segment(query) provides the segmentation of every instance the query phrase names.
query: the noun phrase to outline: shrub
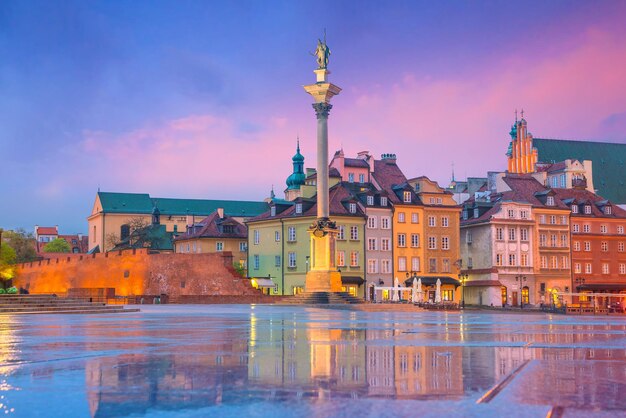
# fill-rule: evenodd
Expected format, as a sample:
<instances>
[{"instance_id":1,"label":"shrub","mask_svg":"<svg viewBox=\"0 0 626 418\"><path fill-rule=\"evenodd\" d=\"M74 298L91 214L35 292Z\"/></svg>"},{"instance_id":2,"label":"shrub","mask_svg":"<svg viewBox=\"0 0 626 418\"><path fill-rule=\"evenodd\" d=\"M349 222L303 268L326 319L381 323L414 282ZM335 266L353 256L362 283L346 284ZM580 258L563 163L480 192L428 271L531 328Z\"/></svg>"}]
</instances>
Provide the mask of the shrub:
<instances>
[{"instance_id":1,"label":"shrub","mask_svg":"<svg viewBox=\"0 0 626 418\"><path fill-rule=\"evenodd\" d=\"M9 294L16 294L18 293L18 289L14 286L6 290L6 293Z\"/></svg>"}]
</instances>

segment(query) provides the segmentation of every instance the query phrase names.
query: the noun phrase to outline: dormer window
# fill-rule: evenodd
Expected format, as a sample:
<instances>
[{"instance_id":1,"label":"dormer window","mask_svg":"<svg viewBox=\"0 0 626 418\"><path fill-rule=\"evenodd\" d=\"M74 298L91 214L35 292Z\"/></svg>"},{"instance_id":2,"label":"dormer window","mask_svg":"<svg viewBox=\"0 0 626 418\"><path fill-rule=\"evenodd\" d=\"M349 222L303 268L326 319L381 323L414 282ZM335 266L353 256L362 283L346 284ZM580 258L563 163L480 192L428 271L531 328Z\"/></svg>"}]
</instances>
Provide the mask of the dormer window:
<instances>
[{"instance_id":1,"label":"dormer window","mask_svg":"<svg viewBox=\"0 0 626 418\"><path fill-rule=\"evenodd\" d=\"M387 206L387 197L381 197L380 202L381 206Z\"/></svg>"},{"instance_id":2,"label":"dormer window","mask_svg":"<svg viewBox=\"0 0 626 418\"><path fill-rule=\"evenodd\" d=\"M575 214L579 213L578 206L575 204L573 204L571 208L571 212Z\"/></svg>"},{"instance_id":3,"label":"dormer window","mask_svg":"<svg viewBox=\"0 0 626 418\"><path fill-rule=\"evenodd\" d=\"M584 213L588 215L590 215L592 212L591 205L585 205L584 208Z\"/></svg>"},{"instance_id":4,"label":"dormer window","mask_svg":"<svg viewBox=\"0 0 626 418\"><path fill-rule=\"evenodd\" d=\"M370 206L374 205L374 196L367 196L367 205Z\"/></svg>"},{"instance_id":5,"label":"dormer window","mask_svg":"<svg viewBox=\"0 0 626 418\"><path fill-rule=\"evenodd\" d=\"M295 208L296 214L302 214L302 203L297 203Z\"/></svg>"},{"instance_id":6,"label":"dormer window","mask_svg":"<svg viewBox=\"0 0 626 418\"><path fill-rule=\"evenodd\" d=\"M604 214L607 215L611 215L612 213L612 209L610 205L608 205L604 207Z\"/></svg>"},{"instance_id":7,"label":"dormer window","mask_svg":"<svg viewBox=\"0 0 626 418\"><path fill-rule=\"evenodd\" d=\"M411 203L411 192L409 191L404 191L403 196L403 201L406 203Z\"/></svg>"},{"instance_id":8,"label":"dormer window","mask_svg":"<svg viewBox=\"0 0 626 418\"><path fill-rule=\"evenodd\" d=\"M474 218L478 218L479 216L479 210L478 208L474 208L474 210L473 214Z\"/></svg>"},{"instance_id":9,"label":"dormer window","mask_svg":"<svg viewBox=\"0 0 626 418\"><path fill-rule=\"evenodd\" d=\"M466 209L464 210L463 211L463 219L466 220L468 219L468 210Z\"/></svg>"},{"instance_id":10,"label":"dormer window","mask_svg":"<svg viewBox=\"0 0 626 418\"><path fill-rule=\"evenodd\" d=\"M547 196L547 200L546 202L547 206L553 206L555 205L554 198L553 196Z\"/></svg>"},{"instance_id":11,"label":"dormer window","mask_svg":"<svg viewBox=\"0 0 626 418\"><path fill-rule=\"evenodd\" d=\"M276 216L276 208L277 207L273 206L270 208L270 212L271 216Z\"/></svg>"},{"instance_id":12,"label":"dormer window","mask_svg":"<svg viewBox=\"0 0 626 418\"><path fill-rule=\"evenodd\" d=\"M349 212L353 214L356 213L356 205L357 207L356 203L350 203L349 206Z\"/></svg>"}]
</instances>

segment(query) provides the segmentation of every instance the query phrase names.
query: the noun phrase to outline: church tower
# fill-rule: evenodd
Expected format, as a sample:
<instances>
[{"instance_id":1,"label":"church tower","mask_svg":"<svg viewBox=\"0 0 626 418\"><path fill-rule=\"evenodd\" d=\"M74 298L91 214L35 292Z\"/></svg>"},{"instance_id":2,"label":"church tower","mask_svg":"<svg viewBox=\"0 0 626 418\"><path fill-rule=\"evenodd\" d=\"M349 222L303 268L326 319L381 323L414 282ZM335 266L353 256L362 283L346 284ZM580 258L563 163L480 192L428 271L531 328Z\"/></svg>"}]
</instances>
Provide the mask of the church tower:
<instances>
[{"instance_id":1,"label":"church tower","mask_svg":"<svg viewBox=\"0 0 626 418\"><path fill-rule=\"evenodd\" d=\"M527 131L527 122L523 116L524 113L522 109L522 118L518 122L516 113L516 120L510 132L511 140L507 153L508 161L508 172L516 174L529 173L535 172L538 155L537 149L533 147L533 138L531 133Z\"/></svg>"},{"instance_id":2,"label":"church tower","mask_svg":"<svg viewBox=\"0 0 626 418\"><path fill-rule=\"evenodd\" d=\"M288 187L285 191L285 200L292 201L301 196L301 186L305 184L306 176L304 172L304 158L300 151L299 142L299 138L297 142L297 147L296 154L292 157L293 167L293 173L287 178L286 183Z\"/></svg>"}]
</instances>

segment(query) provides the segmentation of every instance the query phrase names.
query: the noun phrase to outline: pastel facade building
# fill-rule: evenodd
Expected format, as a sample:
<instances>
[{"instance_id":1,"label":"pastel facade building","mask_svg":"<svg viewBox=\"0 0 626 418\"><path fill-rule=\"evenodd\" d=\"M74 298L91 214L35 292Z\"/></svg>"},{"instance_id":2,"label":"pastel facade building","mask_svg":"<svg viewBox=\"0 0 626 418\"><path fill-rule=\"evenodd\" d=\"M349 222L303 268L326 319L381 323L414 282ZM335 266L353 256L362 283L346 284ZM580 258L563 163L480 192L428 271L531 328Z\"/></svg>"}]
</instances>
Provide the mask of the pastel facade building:
<instances>
[{"instance_id":1,"label":"pastel facade building","mask_svg":"<svg viewBox=\"0 0 626 418\"><path fill-rule=\"evenodd\" d=\"M59 234L58 226L50 227L35 225L34 231L35 243L35 248L39 256L46 257L46 253L43 250L46 244L58 238L65 240L69 244L71 253L87 253L88 241L87 237L80 234Z\"/></svg>"}]
</instances>

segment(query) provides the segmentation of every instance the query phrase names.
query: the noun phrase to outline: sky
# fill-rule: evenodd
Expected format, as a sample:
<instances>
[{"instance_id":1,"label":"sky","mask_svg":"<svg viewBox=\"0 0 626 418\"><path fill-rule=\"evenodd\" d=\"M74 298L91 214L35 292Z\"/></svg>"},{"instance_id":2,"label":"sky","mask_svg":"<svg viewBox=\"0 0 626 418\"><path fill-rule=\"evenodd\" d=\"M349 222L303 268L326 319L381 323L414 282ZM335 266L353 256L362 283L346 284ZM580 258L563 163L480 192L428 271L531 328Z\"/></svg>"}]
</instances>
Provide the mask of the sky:
<instances>
[{"instance_id":1,"label":"sky","mask_svg":"<svg viewBox=\"0 0 626 418\"><path fill-rule=\"evenodd\" d=\"M342 148L348 157L366 149L378 158L383 153L397 153L398 164L408 177L425 175L447 186L453 166L457 179L505 169L510 127L518 110L524 109L529 131L536 137L626 142L626 2L622 1L440 1L120 1L8 1L0 2L0 227L33 229L34 225L58 225L62 233L87 232L87 222L97 191L148 193L154 197L249 200L263 200L273 187L281 198L299 136L306 167L315 167L316 118L303 85L315 82L316 59L310 55L325 29L330 50L330 80L344 90L333 100L329 123L329 152Z\"/></svg>"}]
</instances>

